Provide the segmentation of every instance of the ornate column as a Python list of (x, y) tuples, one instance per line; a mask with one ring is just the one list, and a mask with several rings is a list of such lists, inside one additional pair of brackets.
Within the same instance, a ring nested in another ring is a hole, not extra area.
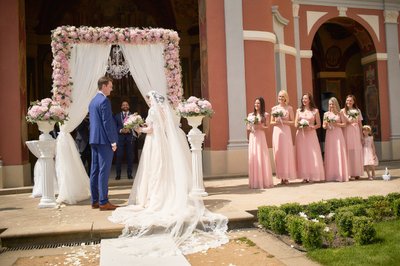
[(188, 123), (192, 128), (189, 132), (187, 136), (191, 147), (192, 155), (192, 189), (189, 196), (205, 196), (209, 195), (205, 192), (203, 181), (202, 156), (202, 145), (204, 141), (205, 134), (200, 131), (198, 127), (202, 122), (203, 116), (196, 116), (192, 117), (187, 117)]
[(388, 81), (389, 98), (390, 110), (390, 123), (391, 129), (390, 136), (392, 144), (392, 159), (400, 159), (400, 107), (398, 103), (398, 99), (400, 98), (400, 79), (399, 50), (398, 21), (397, 23), (399, 12), (396, 10), (384, 10), (385, 22), (386, 43), (387, 57)]
[(41, 165), (40, 171), (38, 171), (40, 182), (42, 186), (42, 196), (38, 206), (40, 208), (52, 208), (56, 207), (56, 203), (54, 189), (54, 182), (56, 174), (55, 171), (55, 165), (54, 161), (56, 142), (55, 140), (40, 140), (38, 141), (27, 141), (26, 143), (29, 149), (36, 155), (39, 153), (40, 155), (37, 163)]
[(301, 69), (300, 40), (299, 17), (299, 11), (300, 5), (296, 2), (298, 1), (293, 1), (292, 9), (294, 25), (294, 40), (296, 52), (296, 60), (295, 58), (296, 65), (296, 78), (297, 98), (297, 102), (299, 102), (302, 94), (302, 80)]

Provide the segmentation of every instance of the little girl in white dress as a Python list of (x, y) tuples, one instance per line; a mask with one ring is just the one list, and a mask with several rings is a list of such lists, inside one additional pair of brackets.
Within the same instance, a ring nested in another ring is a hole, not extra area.
[(363, 136), (363, 146), (364, 168), (367, 173), (368, 177), (368, 179), (373, 180), (375, 176), (375, 168), (378, 164), (378, 158), (376, 154), (373, 136), (372, 135), (372, 131), (370, 126), (365, 124), (362, 128)]

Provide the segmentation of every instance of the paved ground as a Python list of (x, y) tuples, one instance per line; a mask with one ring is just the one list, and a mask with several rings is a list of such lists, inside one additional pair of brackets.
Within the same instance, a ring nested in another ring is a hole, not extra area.
[[(9, 190), (0, 190), (0, 219), (0, 235), (3, 245), (16, 245), (43, 242), (59, 241), (96, 239), (117, 236), (123, 227), (112, 223), (106, 220), (110, 213), (91, 209), (89, 199), (76, 205), (61, 205), (55, 209), (38, 209), (39, 198), (30, 198), (29, 188)], [(205, 203), (210, 210), (226, 215), (232, 221), (251, 219), (252, 215), (246, 211), (255, 211), (259, 205), (278, 205), (289, 202), (307, 203), (323, 199), (340, 198), (355, 196), (367, 197), (371, 195), (385, 195), (391, 192), (400, 192), (400, 161), (393, 162), (381, 162), (377, 172), (377, 177), (382, 175), (384, 167), (388, 167), (392, 176), (392, 181), (384, 181), (380, 178), (370, 181), (364, 178), (358, 181), (352, 181), (344, 183), (329, 182), (323, 183), (303, 184), (298, 181), (287, 185), (278, 185), (278, 180), (275, 180), (276, 186), (270, 189), (262, 190), (249, 189), (247, 177), (242, 177), (207, 180), (205, 184), (206, 190), (209, 194), (205, 199)], [(122, 179), (118, 181), (112, 180), (110, 190), (110, 201), (116, 204), (126, 205), (132, 181)], [(272, 239), (256, 242), (260, 247), (264, 247), (268, 253), (273, 254), (283, 250), (279, 243), (272, 244), (277, 241)], [(285, 264), (290, 265), (298, 264), (294, 258), (294, 263), (286, 261)], [(0, 255), (0, 265), (2, 260), (7, 252)]]

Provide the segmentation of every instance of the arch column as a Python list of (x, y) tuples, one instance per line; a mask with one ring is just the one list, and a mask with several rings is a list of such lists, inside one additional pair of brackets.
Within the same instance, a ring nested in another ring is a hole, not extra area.
[(228, 108), (229, 118), (229, 136), (227, 148), (230, 149), (247, 149), (248, 143), (246, 130), (243, 124), (243, 118), (246, 117), (246, 106), (237, 104), (247, 98), (246, 97), (245, 72), (244, 57), (243, 22), (242, 5), (242, 0), (224, 0), (225, 22), (226, 53), (227, 75)]
[(392, 159), (400, 159), (400, 105), (398, 104), (398, 100), (400, 97), (400, 79), (399, 48), (398, 21), (397, 23), (399, 12), (395, 10), (384, 10), (385, 20), (386, 45), (387, 55), (388, 84), (389, 95), (390, 115), (390, 124), (391, 126), (390, 137), (392, 144)]

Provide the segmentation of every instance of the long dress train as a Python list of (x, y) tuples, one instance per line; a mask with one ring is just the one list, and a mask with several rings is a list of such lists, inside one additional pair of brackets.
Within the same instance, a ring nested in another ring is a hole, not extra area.
[(208, 211), (205, 207), (202, 198), (189, 195), (191, 181), (191, 166), (189, 157), (190, 153), (188, 145), (176, 123), (172, 109), (166, 102), (164, 97), (155, 92), (150, 93), (151, 106), (146, 121), (149, 129), (146, 138), (134, 183), (130, 194), (128, 206), (116, 209), (109, 218), (111, 222), (125, 224), (122, 237), (140, 237), (157, 236), (158, 240), (172, 238), (176, 246), (171, 246), (167, 240), (164, 244), (135, 247), (131, 252), (137, 255), (156, 256), (162, 256), (176, 252), (181, 252), (186, 254), (218, 246), (228, 242), (226, 234), (228, 221), (225, 216)]

